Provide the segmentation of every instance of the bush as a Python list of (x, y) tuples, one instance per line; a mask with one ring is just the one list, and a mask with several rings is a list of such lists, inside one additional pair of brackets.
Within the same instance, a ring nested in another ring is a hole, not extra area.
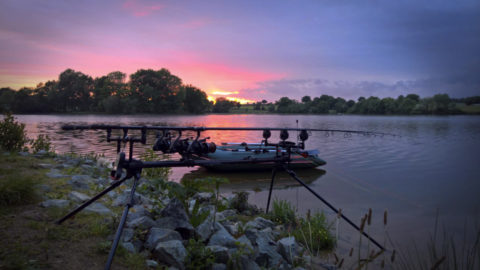
[(205, 247), (205, 246), (201, 241), (197, 241), (193, 239), (190, 239), (186, 247), (188, 255), (185, 260), (185, 265), (186, 269), (196, 269), (200, 270), (207, 269), (211, 269), (215, 260), (215, 256), (211, 250)]
[(51, 141), (48, 135), (38, 135), (37, 139), (33, 140), (32, 141), (31, 150), (32, 148), (33, 153), (36, 153), (42, 150), (44, 150), (48, 152), (52, 152), (53, 150), (51, 147)]
[(311, 217), (307, 216), (307, 219), (300, 219), (295, 230), (294, 229), (293, 234), (297, 240), (304, 244), (310, 254), (314, 256), (318, 255), (320, 250), (332, 250), (334, 246), (334, 239), (330, 232), (330, 226), (328, 226), (326, 218), (323, 213), (317, 213)]
[(19, 123), (15, 121), (14, 117), (10, 113), (6, 113), (3, 120), (0, 123), (0, 148), (6, 151), (20, 151), (29, 140), (26, 135), (25, 124)]
[(22, 177), (18, 177), (18, 175), (13, 175), (9, 174), (4, 176), (0, 178), (0, 206), (4, 206), (19, 205), (29, 203), (35, 200), (35, 195), (34, 186), (35, 184), (34, 177), (26, 176)]
[(273, 207), (272, 211), (268, 214), (268, 218), (277, 223), (279, 223), (287, 225), (292, 225), (296, 222), (296, 217), (294, 208), (291, 204), (291, 203), (285, 200), (279, 200), (275, 199), (273, 202)]

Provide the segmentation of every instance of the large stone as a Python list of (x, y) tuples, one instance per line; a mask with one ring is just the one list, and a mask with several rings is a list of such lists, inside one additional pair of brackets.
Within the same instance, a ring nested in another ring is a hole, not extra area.
[(269, 267), (278, 268), (284, 264), (284, 261), (281, 255), (277, 252), (277, 248), (276, 243), (273, 239), (272, 230), (269, 228), (260, 231), (250, 228), (246, 230), (245, 234), (252, 243), (256, 246), (257, 254), (255, 260), (259, 266), (269, 268)]
[(91, 198), (87, 195), (76, 191), (72, 191), (68, 194), (68, 198), (73, 201), (79, 203), (84, 202), (90, 199)]
[(154, 260), (146, 260), (146, 266), (149, 268), (154, 268), (154, 269), (158, 268), (159, 264)]
[(208, 202), (212, 199), (213, 195), (213, 193), (205, 192), (199, 192), (201, 193), (196, 193), (193, 197), (193, 199), (197, 200), (200, 203), (204, 202)]
[(54, 207), (63, 208), (68, 206), (69, 205), (69, 201), (68, 200), (58, 199), (52, 199), (44, 201), (40, 204), (42, 207), (49, 208)]
[(185, 269), (184, 262), (186, 255), (187, 257), (187, 252), (183, 245), (181, 241), (177, 240), (170, 240), (172, 241), (160, 242), (155, 248), (153, 254), (158, 261), (177, 268), (182, 270)]
[(243, 246), (249, 251), (254, 251), (254, 248), (250, 240), (244, 235), (243, 235), (237, 239), (236, 238), (236, 242), (240, 245)]
[(229, 209), (218, 213), (216, 213), (216, 221), (222, 221), (232, 219), (237, 216), (237, 214), (236, 210), (230, 209)]
[[(239, 259), (240, 267), (240, 269), (247, 270), (259, 270), (261, 269), (257, 263), (246, 255), (241, 255)], [(275, 269), (274, 267), (273, 269)]]
[(129, 213), (127, 217), (127, 221), (131, 221), (133, 220), (144, 216), (151, 217), (151, 213), (142, 205), (135, 205), (130, 208)]
[(37, 164), (38, 167), (44, 169), (50, 169), (54, 166), (52, 164), (46, 163), (41, 163)]
[[(116, 207), (123, 206), (125, 206), (130, 200), (131, 190), (127, 189), (128, 190), (125, 190), (116, 197), (113, 202), (112, 205)], [(138, 193), (135, 193), (134, 199), (134, 203), (137, 204), (142, 204), (142, 195)]]
[(156, 223), (150, 217), (146, 216), (142, 216), (127, 223), (127, 227), (132, 228), (138, 228), (142, 230), (148, 229), (154, 226), (155, 226)]
[(145, 241), (144, 245), (147, 249), (152, 250), (157, 246), (159, 242), (164, 242), (172, 240), (182, 240), (182, 238), (180, 234), (176, 231), (169, 229), (154, 227), (152, 227), (149, 232), (147, 236), (147, 240)]
[(214, 263), (212, 266), (211, 270), (227, 270), (227, 265), (222, 263)]
[(197, 226), (196, 231), (197, 234), (199, 238), (199, 240), (204, 241), (205, 241), (210, 238), (214, 231), (213, 220), (211, 217), (207, 217), (204, 222)]
[(129, 228), (124, 228), (122, 232), (122, 236), (121, 238), (122, 242), (129, 242), (133, 239), (135, 232), (133, 229)]
[(297, 244), (295, 240), (295, 237), (288, 237), (280, 239), (277, 243), (278, 247), (277, 249), (278, 251), (288, 263), (292, 264), (293, 263), (293, 259), (297, 254), (298, 245)]
[(229, 259), (229, 255), (228, 248), (222, 246), (216, 245), (210, 245), (205, 248), (209, 249), (214, 254), (215, 258), (215, 262), (220, 263), (227, 263)]
[(127, 250), (128, 252), (132, 253), (136, 253), (136, 250), (134, 245), (132, 244), (134, 243), (126, 242), (122, 242), (121, 244), (123, 248)]
[(239, 231), (240, 223), (238, 222), (230, 224), (224, 224), (225, 229), (232, 235), (237, 235)]
[(102, 204), (100, 203), (93, 203), (84, 209), (85, 212), (101, 214), (102, 215), (114, 215), (114, 213), (108, 208)]
[(246, 223), (245, 227), (249, 228), (248, 227), (260, 230), (264, 229), (268, 227), (273, 228), (275, 224), (271, 221), (261, 217), (258, 217), (253, 220)]
[(182, 203), (177, 198), (173, 198), (165, 207), (160, 213), (162, 217), (171, 217), (183, 220), (188, 220), (188, 216)]
[(66, 175), (62, 174), (59, 170), (55, 169), (51, 169), (50, 172), (46, 173), (46, 176), (50, 178), (60, 178), (69, 177)]
[(236, 247), (236, 241), (234, 237), (228, 233), (228, 232), (222, 225), (217, 222), (215, 226), (219, 229), (210, 237), (210, 239), (208, 243), (209, 246), (213, 245), (217, 245), (222, 246), (234, 248)]
[(164, 218), (160, 218), (155, 221), (156, 225), (155, 227), (157, 227), (175, 230), (175, 231), (179, 232), (183, 239), (189, 239), (194, 236), (195, 232), (194, 228), (193, 227), (190, 223), (189, 221), (173, 218), (175, 217), (162, 217)]
[(80, 189), (84, 190), (89, 189), (89, 183), (91, 182), (91, 178), (87, 175), (74, 175), (67, 183), (71, 185), (73, 189)]

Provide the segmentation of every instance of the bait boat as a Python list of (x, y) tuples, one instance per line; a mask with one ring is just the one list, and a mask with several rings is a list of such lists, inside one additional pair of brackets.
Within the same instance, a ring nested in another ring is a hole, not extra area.
[[(261, 159), (272, 159), (279, 156), (284, 156), (288, 154), (286, 150), (281, 148), (277, 148), (274, 146), (265, 146), (264, 144), (252, 143), (221, 143), (223, 145), (217, 146), (215, 153), (207, 153), (209, 154), (202, 159), (211, 160), (238, 160)], [(319, 166), (326, 165), (325, 161), (318, 157), (318, 150), (302, 150), (298, 149), (291, 153), (290, 157), (290, 161), (288, 164), (291, 169), (299, 169), (314, 168)], [(274, 161), (249, 164), (242, 163), (236, 164), (217, 164), (201, 165), (210, 170), (220, 171), (261, 170), (272, 170), (274, 163)]]

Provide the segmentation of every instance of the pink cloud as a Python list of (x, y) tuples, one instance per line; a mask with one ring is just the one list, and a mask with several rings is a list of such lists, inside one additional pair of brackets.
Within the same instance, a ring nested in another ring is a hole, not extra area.
[(127, 0), (122, 4), (122, 8), (126, 10), (132, 14), (137, 17), (142, 17), (147, 16), (156, 11), (158, 11), (164, 8), (164, 5), (147, 3), (143, 1), (137, 0)]

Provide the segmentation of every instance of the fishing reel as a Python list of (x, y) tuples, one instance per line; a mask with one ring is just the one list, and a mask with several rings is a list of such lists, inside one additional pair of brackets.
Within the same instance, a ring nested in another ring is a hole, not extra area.
[(153, 151), (160, 151), (164, 153), (178, 153), (183, 156), (191, 154), (200, 155), (205, 155), (209, 153), (214, 153), (216, 150), (216, 144), (212, 142), (207, 142), (205, 141), (211, 137), (208, 137), (203, 139), (199, 139), (200, 132), (199, 130), (197, 137), (193, 140), (187, 138), (181, 139), (182, 134), (181, 131), (178, 131), (178, 135), (173, 142), (171, 132), (165, 131), (162, 136), (158, 135), (156, 140), (153, 146)]

